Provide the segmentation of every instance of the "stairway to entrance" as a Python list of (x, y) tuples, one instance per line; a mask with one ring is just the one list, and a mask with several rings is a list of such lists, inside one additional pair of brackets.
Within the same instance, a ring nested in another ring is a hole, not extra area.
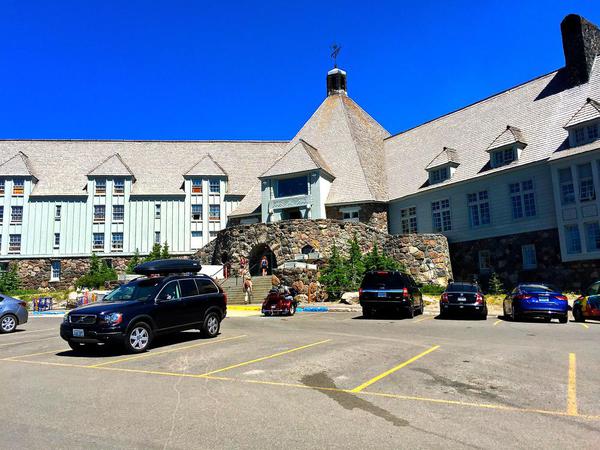
[[(219, 282), (227, 294), (228, 298), (228, 304), (235, 305), (244, 304), (244, 293), (242, 289), (243, 283), (243, 279), (240, 277), (231, 277), (227, 279)], [(263, 277), (259, 276), (252, 277), (253, 289), (253, 297), (252, 304), (256, 304), (260, 305), (271, 288), (271, 275)]]

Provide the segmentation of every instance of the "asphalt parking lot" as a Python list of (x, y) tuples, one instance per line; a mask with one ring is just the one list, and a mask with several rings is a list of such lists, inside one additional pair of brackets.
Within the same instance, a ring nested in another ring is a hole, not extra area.
[(58, 336), (59, 318), (34, 318), (14, 334), (0, 336), (0, 364), (4, 413), (0, 423), (1, 448), (330, 448), (499, 448), (597, 448), (600, 431), (599, 347), (600, 323), (580, 323), (506, 322), (491, 316), (488, 320), (439, 320), (427, 315), (410, 320), (383, 319), (363, 320), (358, 313), (301, 313), (291, 318), (229, 317), (223, 323), (220, 337), (210, 340), (201, 339), (195, 331), (158, 339), (151, 351), (137, 356), (104, 350), (85, 356), (75, 355)]

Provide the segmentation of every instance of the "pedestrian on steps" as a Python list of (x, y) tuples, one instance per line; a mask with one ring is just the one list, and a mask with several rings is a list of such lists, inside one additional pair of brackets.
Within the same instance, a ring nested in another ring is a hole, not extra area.
[(253, 286), (252, 281), (250, 275), (249, 275), (247, 276), (246, 276), (243, 283), (244, 301), (245, 304), (250, 304), (252, 303), (253, 291)]

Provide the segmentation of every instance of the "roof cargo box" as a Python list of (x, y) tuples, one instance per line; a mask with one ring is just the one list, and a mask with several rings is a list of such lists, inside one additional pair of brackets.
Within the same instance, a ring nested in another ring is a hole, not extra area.
[(154, 275), (158, 274), (162, 275), (178, 273), (196, 273), (200, 271), (202, 267), (199, 261), (186, 259), (167, 259), (165, 260), (158, 260), (146, 262), (136, 266), (134, 272), (141, 275)]

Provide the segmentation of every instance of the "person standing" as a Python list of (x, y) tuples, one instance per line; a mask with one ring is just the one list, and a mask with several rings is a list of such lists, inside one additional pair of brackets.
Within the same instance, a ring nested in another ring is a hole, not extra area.
[(261, 269), (262, 273), (262, 276), (266, 276), (267, 275), (269, 264), (266, 255), (262, 257), (260, 264)]
[(252, 281), (250, 276), (247, 276), (244, 280), (243, 286), (244, 296), (244, 303), (246, 304), (250, 304), (252, 303), (253, 291), (253, 286)]

